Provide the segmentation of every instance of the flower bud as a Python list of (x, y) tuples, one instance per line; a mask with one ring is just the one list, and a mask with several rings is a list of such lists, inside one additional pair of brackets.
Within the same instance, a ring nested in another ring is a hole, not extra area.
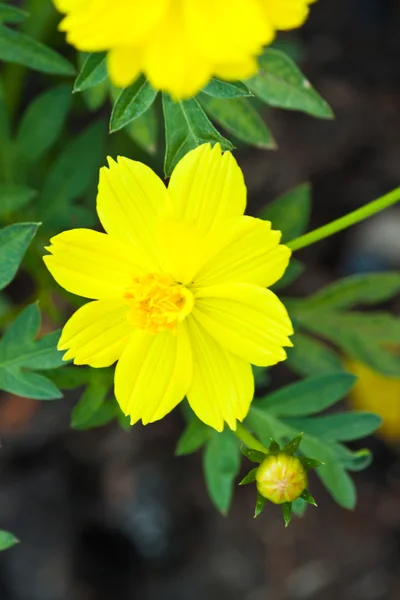
[(308, 484), (306, 470), (300, 460), (295, 456), (280, 452), (281, 453), (268, 455), (263, 461), (257, 469), (256, 476), (256, 483), (259, 494), (273, 503), (278, 504), (282, 504), (292, 502), (302, 495)]

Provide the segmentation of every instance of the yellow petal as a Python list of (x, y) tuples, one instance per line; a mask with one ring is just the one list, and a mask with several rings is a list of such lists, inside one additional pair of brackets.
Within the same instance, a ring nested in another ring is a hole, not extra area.
[(184, 397), (190, 384), (192, 376), (192, 355), (188, 336), (185, 328), (182, 324), (175, 333), (169, 332), (162, 332), (155, 335), (139, 330), (134, 333), (130, 341), (117, 365), (115, 376), (115, 394), (123, 412), (131, 417), (131, 425), (140, 420), (145, 424), (161, 419), (175, 407)]
[(273, 26), (274, 27), (279, 30), (284, 30), (296, 28), (302, 25), (308, 16), (309, 10), (308, 5), (314, 0), (281, 0), (278, 2), (275, 0), (261, 0), (264, 8), (266, 17)]
[(201, 289), (196, 295), (195, 307), (193, 311), (193, 315), (217, 342), (241, 358), (258, 366), (270, 366), (287, 358), (283, 346), (293, 346), (288, 336), (293, 335), (293, 329), (287, 311), (276, 295), (269, 290), (254, 285), (238, 284), (230, 284)]
[(257, 0), (229, 0), (228, 4), (226, 0), (192, 0), (184, 4), (186, 26), (190, 36), (204, 55), (214, 62), (240, 61), (247, 58), (249, 54), (257, 54), (268, 39), (268, 29), (262, 8)]
[(77, 229), (64, 232), (52, 238), (51, 245), (47, 249), (52, 255), (42, 257), (44, 262), (56, 281), (69, 292), (91, 299), (100, 299), (121, 298), (132, 279), (140, 274), (142, 270), (132, 257), (133, 253), (129, 246), (108, 235), (87, 229)]
[(145, 40), (163, 17), (170, 0), (151, 0), (151, 3), (145, 3), (141, 0), (95, 0), (80, 2), (76, 0), (57, 0), (57, 7), (68, 14), (60, 25), (60, 29), (67, 32), (67, 40), (79, 49), (92, 52), (107, 50), (113, 47), (137, 45)]
[(287, 267), (291, 253), (290, 248), (279, 244), (281, 232), (272, 230), (269, 222), (245, 216), (236, 221), (231, 227), (230, 236), (225, 246), (206, 263), (196, 275), (196, 286), (209, 286), (229, 282), (250, 283), (267, 287), (271, 285), (281, 278)]
[(118, 157), (118, 163), (109, 158), (109, 168), (103, 167), (100, 171), (100, 177), (97, 201), (97, 210), (101, 223), (107, 232), (120, 239), (128, 242), (133, 246), (132, 251), (141, 263), (145, 262), (149, 270), (156, 271), (161, 269), (161, 259), (157, 245), (155, 232), (158, 221), (168, 212), (170, 205), (167, 191), (161, 179), (147, 166), (139, 162), (122, 157)]
[(114, 48), (108, 53), (107, 62), (108, 72), (111, 80), (115, 86), (122, 88), (127, 87), (135, 81), (141, 72), (141, 56), (138, 47), (131, 46), (127, 47), (119, 46)]
[(178, 3), (173, 3), (168, 13), (168, 17), (162, 20), (143, 48), (143, 69), (152, 86), (156, 89), (161, 89), (169, 92), (174, 99), (184, 99), (195, 95), (207, 82), (211, 76), (212, 70), (211, 62), (203, 57), (194, 46), (191, 39), (188, 35), (182, 17), (182, 12)]
[(185, 155), (177, 165), (171, 177), (168, 190), (177, 216), (192, 225), (198, 227), (200, 231), (207, 233), (226, 226), (226, 221), (239, 216), (243, 214), (246, 204), (246, 189), (242, 173), (234, 158), (230, 152), (222, 153), (219, 143), (212, 148), (210, 144), (203, 144)]
[[(249, 57), (241, 61), (220, 63), (215, 65), (214, 70), (214, 74), (218, 77), (224, 80), (233, 81), (247, 79), (255, 75), (258, 70), (258, 63), (255, 57)], [(272, 42), (273, 36), (272, 35), (271, 40)]]
[(74, 359), (74, 363), (80, 365), (86, 364), (98, 368), (109, 366), (119, 359), (126, 344), (129, 335), (133, 330), (127, 319), (127, 304), (121, 300), (99, 300), (101, 301), (90, 302), (76, 311), (64, 326), (58, 346), (59, 350), (69, 350), (64, 356), (64, 360)]
[(219, 431), (223, 430), (226, 421), (231, 429), (236, 429), (236, 420), (242, 421), (247, 413), (254, 394), (254, 381), (250, 364), (221, 347), (197, 321), (194, 317), (188, 317), (187, 323), (193, 351), (193, 378), (192, 383), (187, 393), (189, 404), (199, 419)]

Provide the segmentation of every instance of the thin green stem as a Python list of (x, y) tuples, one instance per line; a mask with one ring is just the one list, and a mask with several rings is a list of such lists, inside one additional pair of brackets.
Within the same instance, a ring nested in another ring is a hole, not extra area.
[(367, 218), (400, 201), (400, 186), (394, 190), (383, 196), (348, 214), (332, 222), (293, 240), (287, 244), (292, 251), (296, 251), (328, 237), (357, 223)]
[(237, 427), (234, 432), (237, 437), (247, 446), (252, 449), (268, 454), (270, 452), (240, 423), (237, 423)]

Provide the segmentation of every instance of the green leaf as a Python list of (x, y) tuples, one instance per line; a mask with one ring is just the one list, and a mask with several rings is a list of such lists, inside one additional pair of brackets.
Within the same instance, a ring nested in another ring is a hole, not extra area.
[(334, 446), (339, 455), (341, 464), (349, 471), (360, 471), (365, 469), (371, 465), (373, 459), (373, 456), (370, 450), (365, 448), (354, 452), (349, 450), (348, 448), (339, 443)]
[(85, 426), (98, 411), (104, 402), (109, 389), (109, 385), (105, 378), (100, 375), (102, 374), (94, 374), (91, 378), (87, 387), (80, 400), (73, 409), (71, 419), (71, 427), (74, 429), (80, 429)]
[(285, 528), (286, 527), (290, 524), (292, 516), (292, 504), (291, 502), (287, 502), (282, 504), (282, 511), (285, 524)]
[(292, 502), (292, 513), (296, 515), (298, 517), (303, 517), (305, 513), (307, 507), (307, 503), (301, 498), (297, 498), (296, 500)]
[(247, 88), (242, 82), (228, 82), (213, 78), (202, 91), (203, 93), (215, 98), (224, 98), (229, 99), (243, 97), (247, 97), (252, 96), (251, 92)]
[(307, 457), (299, 457), (299, 459), (306, 470), (316, 469), (324, 465), (323, 461), (318, 460), (309, 458)]
[(40, 327), (40, 313), (36, 304), (32, 304), (21, 313), (3, 336), (0, 342), (0, 389), (21, 396), (42, 400), (50, 400), (62, 397), (62, 395), (56, 386), (47, 378), (32, 372), (30, 370), (43, 370), (55, 368), (62, 365), (62, 353), (57, 350), (57, 344), (60, 333), (57, 331), (50, 333), (35, 341)]
[(330, 119), (334, 116), (332, 110), (323, 98), (314, 89), (292, 60), (282, 52), (272, 49), (267, 49), (259, 59), (260, 70), (258, 74), (245, 82), (247, 88), (263, 101), (269, 105), (290, 110), (298, 110), (319, 118)]
[(198, 102), (194, 99), (188, 100), (181, 102), (174, 102), (167, 94), (163, 94), (163, 107), (165, 123), (166, 139), (166, 151), (164, 168), (166, 176), (170, 176), (174, 168), (179, 161), (186, 153), (200, 145), (209, 142), (213, 145), (216, 143), (220, 143), (223, 150), (230, 150), (233, 148), (232, 144), (219, 133), (211, 123)]
[(0, 22), (18, 23), (26, 19), (30, 15), (27, 12), (18, 8), (2, 2), (0, 4)]
[(112, 110), (110, 125), (110, 133), (118, 131), (145, 113), (153, 104), (159, 92), (154, 90), (148, 81), (141, 77), (131, 86), (122, 90), (116, 101)]
[(241, 445), (240, 448), (242, 454), (251, 461), (254, 462), (258, 463), (262, 463), (265, 458), (266, 458), (266, 454), (263, 453), (257, 450)]
[(255, 510), (254, 518), (258, 517), (261, 513), (267, 501), (267, 499), (263, 497), (260, 493), (257, 493), (257, 496)]
[(303, 433), (301, 433), (301, 434), (292, 439), (292, 440), (285, 445), (282, 451), (282, 452), (287, 454), (292, 455), (298, 450), (300, 444), (301, 444), (303, 437)]
[(390, 377), (398, 377), (400, 370), (400, 356), (396, 350), (399, 346), (400, 334), (400, 319), (385, 313), (341, 313), (312, 311), (300, 315), (302, 325), (312, 331), (333, 342), (348, 356), (367, 365), (374, 370)]
[(296, 333), (291, 339), (294, 346), (287, 349), (287, 363), (294, 372), (303, 376), (323, 375), (328, 373), (341, 372), (345, 370), (342, 362), (334, 350), (331, 349), (321, 342), (302, 333)]
[(303, 302), (305, 309), (323, 311), (354, 307), (359, 304), (373, 304), (386, 301), (391, 298), (396, 294), (400, 293), (400, 272), (388, 272), (386, 273), (373, 273), (357, 275), (353, 275), (342, 279), (326, 287), (321, 291), (307, 299)]
[(307, 228), (309, 221), (311, 209), (311, 189), (309, 183), (305, 183), (300, 185), (269, 203), (258, 215), (259, 218), (270, 221), (273, 229), (282, 231), (282, 237), (281, 242), (285, 243), (294, 239), (303, 233)]
[(257, 408), (268, 410), (271, 415), (278, 415), (282, 417), (307, 416), (323, 410), (334, 404), (346, 395), (355, 383), (356, 377), (347, 373), (341, 373), (329, 374), (310, 378), (288, 385), (282, 388), (265, 396), (263, 399), (255, 401)]
[(322, 437), (328, 441), (350, 441), (362, 438), (371, 434), (380, 427), (382, 420), (379, 416), (372, 413), (359, 411), (356, 411), (311, 418), (313, 419), (291, 419), (285, 420), (291, 427), (308, 433)]
[(246, 485), (252, 483), (256, 481), (256, 476), (258, 468), (254, 468), (240, 481), (239, 485)]
[(115, 400), (111, 400), (105, 402), (99, 407), (97, 411), (92, 414), (92, 416), (85, 421), (75, 426), (75, 430), (83, 431), (103, 426), (108, 424), (112, 421), (120, 417), (121, 412)]
[(51, 74), (62, 75), (73, 75), (75, 71), (74, 67), (64, 58), (53, 50), (44, 45), (25, 34), (12, 30), (0, 25), (0, 60), (13, 63), (21, 64), (32, 69)]
[(308, 490), (304, 490), (300, 497), (306, 502), (309, 504), (316, 506), (317, 506), (317, 504), (315, 500)]
[(0, 230), (0, 290), (9, 284), (14, 277), (17, 271), (27, 249), (32, 240), (35, 235), (40, 224), (38, 223), (15, 223)]
[(64, 229), (66, 225), (65, 220), (71, 215), (70, 204), (87, 190), (91, 184), (94, 184), (98, 177), (98, 171), (103, 159), (103, 150), (105, 138), (105, 131), (104, 122), (100, 120), (94, 122), (72, 140), (55, 160), (45, 181), (42, 193), (39, 199), (38, 208), (44, 220), (52, 220), (52, 224), (61, 222)]
[(190, 454), (197, 451), (200, 448), (206, 443), (210, 436), (210, 428), (196, 417), (193, 417), (191, 421), (188, 425), (179, 439), (177, 445), (175, 452), (175, 455), (180, 456)]
[(205, 448), (203, 456), (203, 465), (205, 478), (208, 491), (211, 499), (218, 510), (225, 514), (228, 512), (232, 498), (234, 482), (239, 472), (240, 466), (240, 452), (238, 442), (230, 431), (226, 430), (220, 433), (213, 432)]
[(285, 288), (294, 282), (297, 278), (301, 276), (305, 269), (305, 264), (295, 258), (291, 258), (288, 266), (282, 278), (270, 287), (274, 291), (280, 290)]
[(60, 390), (69, 390), (84, 386), (88, 383), (91, 378), (91, 369), (77, 366), (63, 366), (65, 367), (47, 371), (44, 373)]
[[(0, 530), (0, 551), (3, 551), (8, 549), (19, 543), (19, 541), (12, 533), (2, 530)], [(1, 6), (0, 9), (1, 11)]]
[(157, 149), (157, 140), (158, 130), (157, 115), (153, 105), (152, 107), (132, 122), (127, 126), (125, 131), (134, 142), (141, 148), (150, 154), (155, 154)]
[(18, 150), (24, 157), (30, 160), (35, 160), (41, 157), (55, 142), (58, 139), (63, 127), (71, 102), (71, 87), (68, 85), (61, 85), (47, 91), (35, 99), (30, 105), (24, 115), (19, 129), (16, 142)]
[(87, 57), (74, 83), (73, 93), (81, 92), (88, 89), (96, 86), (106, 80), (107, 76), (106, 52), (100, 52), (98, 53), (90, 53)]
[(17, 211), (25, 206), (37, 195), (37, 191), (24, 185), (7, 183), (0, 183), (0, 197), (1, 201), (0, 206), (0, 217), (8, 216), (11, 213)]
[(258, 113), (251, 105), (246, 98), (225, 99), (217, 98), (201, 94), (200, 99), (201, 104), (211, 118), (220, 125), (227, 131), (246, 143), (257, 147), (269, 149), (276, 148), (276, 144), (271, 133)]

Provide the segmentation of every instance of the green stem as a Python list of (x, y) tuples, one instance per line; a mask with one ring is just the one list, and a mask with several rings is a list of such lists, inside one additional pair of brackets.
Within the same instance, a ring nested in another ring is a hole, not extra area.
[(332, 222), (293, 240), (287, 244), (292, 251), (296, 251), (330, 236), (355, 224), (367, 218), (400, 201), (400, 187), (399, 187), (385, 195), (346, 215)]
[(240, 423), (237, 423), (237, 427), (234, 433), (245, 445), (254, 450), (260, 451), (268, 455), (269, 451)]

